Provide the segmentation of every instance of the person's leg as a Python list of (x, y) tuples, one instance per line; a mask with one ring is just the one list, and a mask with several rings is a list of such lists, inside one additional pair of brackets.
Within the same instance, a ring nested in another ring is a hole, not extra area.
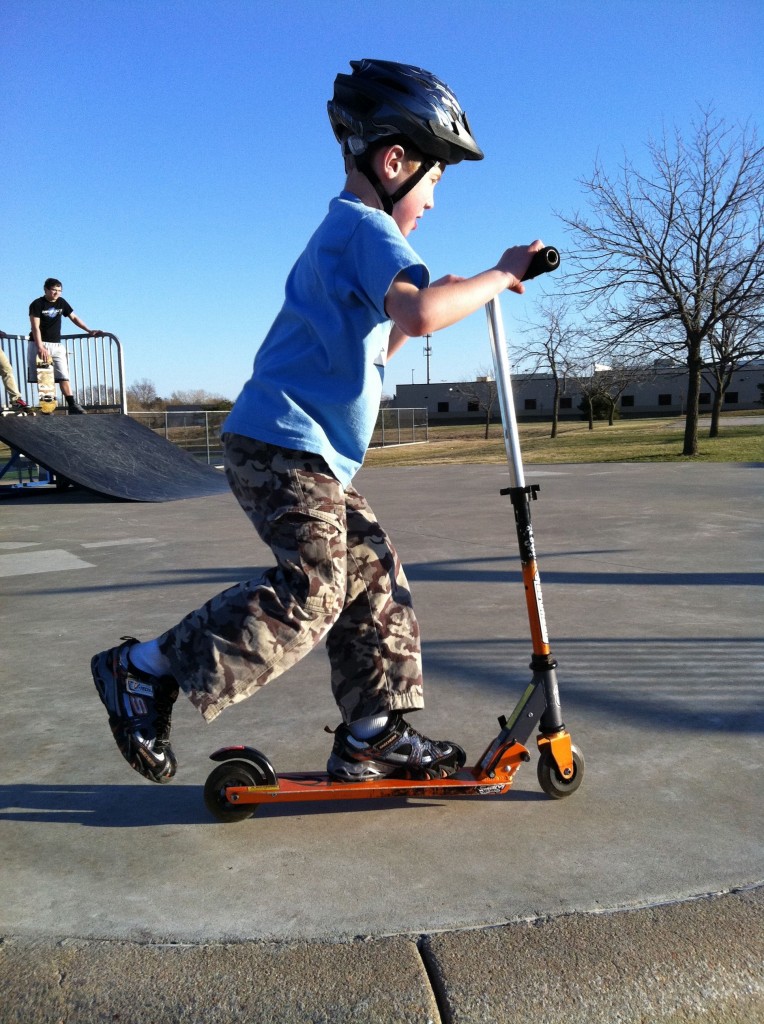
[(270, 546), (278, 563), (258, 579), (241, 582), (212, 599), (159, 638), (159, 647), (174, 677), (208, 722), (228, 706), (246, 698), (300, 660), (324, 638), (340, 614), (345, 600), (346, 570), (346, 522), (342, 487), (319, 456), (289, 451), (235, 435), (226, 439), (225, 467), (233, 492), (262, 539)]
[(345, 604), (341, 615), (329, 634), (326, 644), (331, 664), (333, 693), (346, 723), (380, 712), (413, 710), (424, 707), (419, 626), (413, 608), (410, 589), (397, 553), (366, 500), (354, 488), (348, 487), (345, 496), (347, 512), (347, 580)]
[(55, 381), (60, 385), (61, 392), (66, 401), (68, 414), (86, 414), (86, 410), (77, 402), (73, 393), (69, 378), (69, 372), (68, 361), (65, 344), (61, 343), (50, 347), (54, 370)]
[(11, 364), (4, 351), (0, 348), (0, 377), (2, 380), (6, 391), (9, 404), (13, 405), (16, 404), (26, 405), (21, 398)]
[(345, 722), (337, 730), (327, 769), (333, 777), (346, 782), (360, 782), (382, 777), (440, 778), (451, 775), (462, 767), (466, 759), (463, 749), (450, 741), (436, 741), (423, 736), (403, 719), (403, 713), (424, 707), (419, 630), (408, 585), (398, 555), (365, 499), (352, 488), (346, 490), (348, 534), (348, 577), (345, 607), (326, 639), (332, 670), (332, 687)]
[(278, 564), (258, 579), (233, 586), (190, 614), (155, 641), (139, 645), (134, 639), (94, 657), (91, 664), (95, 685), (106, 708), (117, 745), (130, 765), (153, 781), (168, 781), (174, 773), (174, 756), (169, 746), (169, 715), (179, 685), (209, 722), (226, 707), (248, 696), (303, 657), (324, 637), (341, 611), (345, 595), (345, 515), (342, 488), (319, 457), (278, 448), (235, 435), (224, 438), (227, 474), (234, 492), (263, 539), (272, 547)]

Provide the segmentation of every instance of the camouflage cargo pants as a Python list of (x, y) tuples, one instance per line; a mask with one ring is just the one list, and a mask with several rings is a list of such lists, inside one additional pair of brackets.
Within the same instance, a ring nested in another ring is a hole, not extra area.
[(346, 723), (380, 711), (413, 709), (423, 707), (419, 630), (412, 606), (408, 584), (395, 551), (364, 498), (353, 487), (343, 488), (320, 456), (281, 448), (238, 435), (224, 436), (225, 469), (232, 490), (263, 541), (269, 545), (278, 563), (260, 578), (235, 585), (215, 597), (160, 637), (160, 647), (181, 687), (208, 722), (230, 705), (246, 698), (294, 665), (325, 638), (334, 696)]

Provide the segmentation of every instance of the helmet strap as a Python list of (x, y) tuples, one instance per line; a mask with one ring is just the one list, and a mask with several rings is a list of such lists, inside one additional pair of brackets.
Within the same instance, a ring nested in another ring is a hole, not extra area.
[(356, 159), (356, 168), (365, 175), (374, 188), (382, 204), (384, 212), (391, 216), (395, 205), (416, 186), (429, 171), (439, 162), (435, 159), (429, 159), (423, 160), (419, 168), (391, 195), (386, 192), (371, 164), (371, 161), (365, 153), (362, 157)]
[(427, 159), (422, 161), (419, 168), (412, 174), (390, 198), (393, 206), (398, 202), (416, 186), (432, 168), (436, 165), (438, 161), (434, 159)]

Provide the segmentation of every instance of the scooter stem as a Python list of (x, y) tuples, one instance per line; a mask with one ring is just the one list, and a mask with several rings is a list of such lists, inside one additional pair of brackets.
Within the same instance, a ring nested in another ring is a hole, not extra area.
[[(525, 482), (519, 440), (519, 434), (511, 385), (511, 375), (506, 338), (503, 323), (500, 303), (497, 295), (485, 307), (488, 321), (489, 337), (491, 346), (503, 428), (503, 434), (509, 467), (511, 486), (525, 488)], [(558, 249), (549, 246), (535, 253), (522, 281), (528, 281), (543, 273), (555, 270), (559, 265), (560, 259)]]
[[(534, 673), (534, 683), (542, 685), (544, 691), (546, 708), (542, 717), (542, 728), (550, 733), (564, 729), (561, 717), (559, 697), (555, 668), (557, 664), (551, 653), (542, 598), (530, 512), (530, 499), (536, 500), (538, 486), (526, 487), (520, 446), (519, 433), (512, 390), (510, 364), (499, 299), (495, 297), (486, 306), (489, 334), (502, 419), (504, 440), (510, 475), (510, 487), (502, 490), (502, 494), (509, 496), (513, 504), (533, 651), (531, 666)], [(559, 252), (550, 247), (536, 254), (524, 278), (526, 280), (556, 268), (559, 264)]]
[(500, 303), (497, 295), (486, 306), (489, 335), (495, 372), (495, 378), (500, 406), (504, 442), (509, 468), (511, 486), (525, 488), (525, 481), (519, 439), (519, 434), (511, 386), (511, 373)]

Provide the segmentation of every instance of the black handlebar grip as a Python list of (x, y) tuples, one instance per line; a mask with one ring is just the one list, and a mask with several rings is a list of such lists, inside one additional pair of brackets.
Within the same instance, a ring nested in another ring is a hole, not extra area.
[(526, 281), (533, 279), (541, 274), (555, 270), (559, 267), (560, 259), (558, 250), (551, 246), (549, 246), (535, 253), (525, 274), (521, 280)]

